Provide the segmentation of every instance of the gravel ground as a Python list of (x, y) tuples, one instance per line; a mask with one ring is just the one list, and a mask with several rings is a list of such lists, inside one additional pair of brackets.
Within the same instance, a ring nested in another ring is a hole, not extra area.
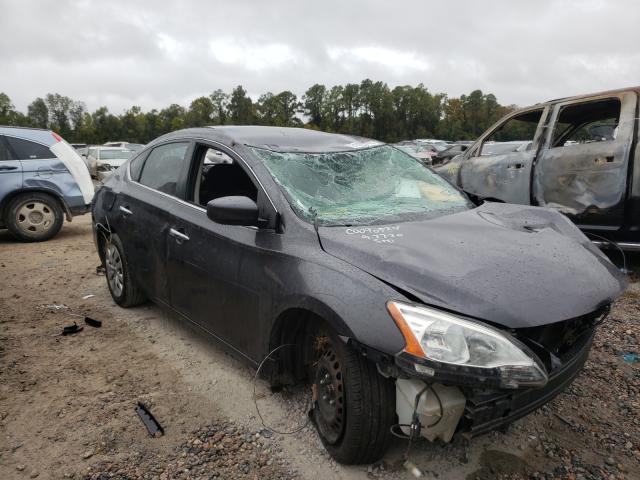
[(289, 468), (288, 463), (282, 454), (282, 448), (270, 440), (272, 434), (266, 430), (252, 431), (246, 428), (237, 427), (232, 423), (226, 422), (211, 425), (191, 433), (186, 441), (177, 448), (174, 457), (161, 459), (154, 455), (147, 455), (143, 452), (137, 452), (117, 465), (107, 460), (91, 466), (84, 479), (90, 480), (143, 478), (176, 479), (207, 478), (212, 479), (251, 478), (273, 480), (296, 478), (298, 473), (293, 469)]
[[(394, 441), (387, 456), (375, 465), (344, 467), (329, 459), (311, 425), (306, 424), (307, 392), (303, 388), (274, 394), (261, 382), (257, 383), (258, 404), (268, 425), (280, 431), (303, 429), (292, 435), (273, 434), (261, 425), (252, 398), (254, 372), (153, 304), (127, 310), (116, 307), (109, 297), (104, 277), (95, 275), (97, 259), (90, 236), (89, 217), (80, 217), (64, 227), (59, 237), (42, 244), (15, 244), (4, 231), (0, 235), (0, 479), (51, 478), (98, 479), (175, 478), (329, 478), (346, 479), (383, 478), (408, 479), (413, 477), (403, 466), (404, 441)], [(640, 310), (640, 283), (635, 282), (615, 306), (609, 319), (599, 330), (589, 361), (572, 386), (545, 407), (512, 425), (506, 433), (496, 432), (465, 442), (446, 444), (415, 443), (409, 459), (424, 473), (424, 478), (513, 479), (533, 478), (592, 479), (640, 479), (640, 362), (625, 361), (624, 354), (640, 352), (640, 332), (637, 321)], [(164, 437), (151, 438), (133, 410), (138, 400), (146, 404), (166, 430)], [(70, 313), (103, 320), (100, 330), (86, 326), (78, 335), (59, 337), (61, 327), (79, 319)]]

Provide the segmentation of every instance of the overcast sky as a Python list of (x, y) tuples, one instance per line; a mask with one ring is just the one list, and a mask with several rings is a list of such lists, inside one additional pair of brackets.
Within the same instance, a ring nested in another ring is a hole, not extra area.
[(36, 97), (54, 91), (85, 102), (90, 110), (105, 104), (115, 114), (135, 104), (149, 110), (177, 103), (187, 106), (191, 100), (219, 88), (228, 91), (241, 83), (254, 98), (267, 91), (291, 90), (300, 95), (315, 82), (330, 86), (369, 79), (386, 81), (390, 86), (423, 83), (429, 90), (456, 96), (477, 89), (494, 93), (501, 103), (524, 105), (562, 96), (640, 84), (640, 2), (636, 0), (461, 1), (267, 0), (170, 1), (158, 0), (55, 0), (0, 0), (0, 91), (6, 92), (21, 111)]

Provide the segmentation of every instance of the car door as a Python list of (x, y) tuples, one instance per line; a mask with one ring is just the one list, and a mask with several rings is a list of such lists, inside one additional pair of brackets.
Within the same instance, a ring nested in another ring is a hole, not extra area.
[(562, 102), (555, 105), (544, 145), (535, 167), (533, 187), (535, 200), (539, 205), (557, 209), (571, 218), (578, 226), (606, 230), (620, 229), (624, 221), (629, 159), (633, 143), (637, 96), (635, 92), (626, 92), (618, 95)]
[(20, 160), (14, 158), (9, 149), (6, 141), (3, 135), (0, 135), (0, 206), (6, 197), (13, 192), (22, 188), (23, 175), (22, 170), (22, 166)]
[(537, 108), (507, 118), (486, 134), (464, 157), (460, 165), (459, 178), (459, 185), (466, 192), (482, 199), (486, 198), (511, 203), (530, 204), (530, 177), (538, 143), (547, 109)]
[[(259, 264), (261, 255), (256, 245), (266, 242), (264, 237), (277, 235), (273, 229), (216, 224), (206, 216), (206, 204), (210, 199), (233, 195), (248, 196), (258, 203), (261, 212), (272, 207), (267, 201), (265, 195), (244, 163), (231, 151), (221, 146), (202, 142), (195, 146), (190, 178), (185, 179), (187, 202), (177, 202), (171, 213), (168, 241), (168, 276), (181, 281), (171, 282), (171, 304), (174, 309), (215, 336), (238, 352), (250, 357), (257, 348), (259, 327), (260, 285), (269, 280), (261, 277), (254, 267)], [(264, 217), (274, 216), (265, 212)]]
[(175, 141), (159, 145), (132, 160), (129, 170), (130, 177), (123, 185), (120, 191), (116, 192), (109, 217), (111, 222), (122, 241), (130, 269), (135, 279), (149, 297), (161, 302), (168, 303), (169, 297), (169, 280), (166, 269), (167, 247), (167, 235), (169, 231), (170, 211), (177, 196), (177, 185), (185, 167), (188, 152), (190, 145), (189, 141)]

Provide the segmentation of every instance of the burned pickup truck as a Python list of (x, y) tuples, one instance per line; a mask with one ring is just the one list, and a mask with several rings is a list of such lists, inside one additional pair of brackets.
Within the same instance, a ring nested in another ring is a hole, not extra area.
[[(631, 88), (549, 101), (513, 112), (502, 119), (484, 133), (461, 155), (434, 167), (437, 172), (459, 187), (476, 201), (484, 200), (549, 207), (564, 213), (592, 239), (598, 242), (614, 239), (622, 249), (640, 250), (640, 149), (638, 145), (638, 97), (640, 87)], [(495, 149), (496, 142), (520, 140), (526, 147), (508, 151)]]

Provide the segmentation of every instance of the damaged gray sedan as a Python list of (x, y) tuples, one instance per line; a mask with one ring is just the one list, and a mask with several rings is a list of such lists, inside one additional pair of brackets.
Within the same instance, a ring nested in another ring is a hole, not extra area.
[(178, 131), (156, 139), (107, 179), (97, 193), (93, 206), (95, 238), (112, 298), (126, 308), (149, 299), (176, 313), (251, 365), (264, 364), (263, 374), (274, 387), (307, 382), (313, 402), (313, 421), (328, 452), (341, 463), (369, 463), (383, 456), (392, 434), (446, 441), (461, 433), (479, 434), (508, 424), (548, 402), (572, 381), (585, 363), (598, 325), (605, 319), (611, 303), (623, 290), (626, 283), (617, 270), (566, 217), (549, 209), (493, 203), (474, 208), (466, 196), (412, 157), (394, 147), (365, 139), (300, 129), (264, 127), (213, 127)]

